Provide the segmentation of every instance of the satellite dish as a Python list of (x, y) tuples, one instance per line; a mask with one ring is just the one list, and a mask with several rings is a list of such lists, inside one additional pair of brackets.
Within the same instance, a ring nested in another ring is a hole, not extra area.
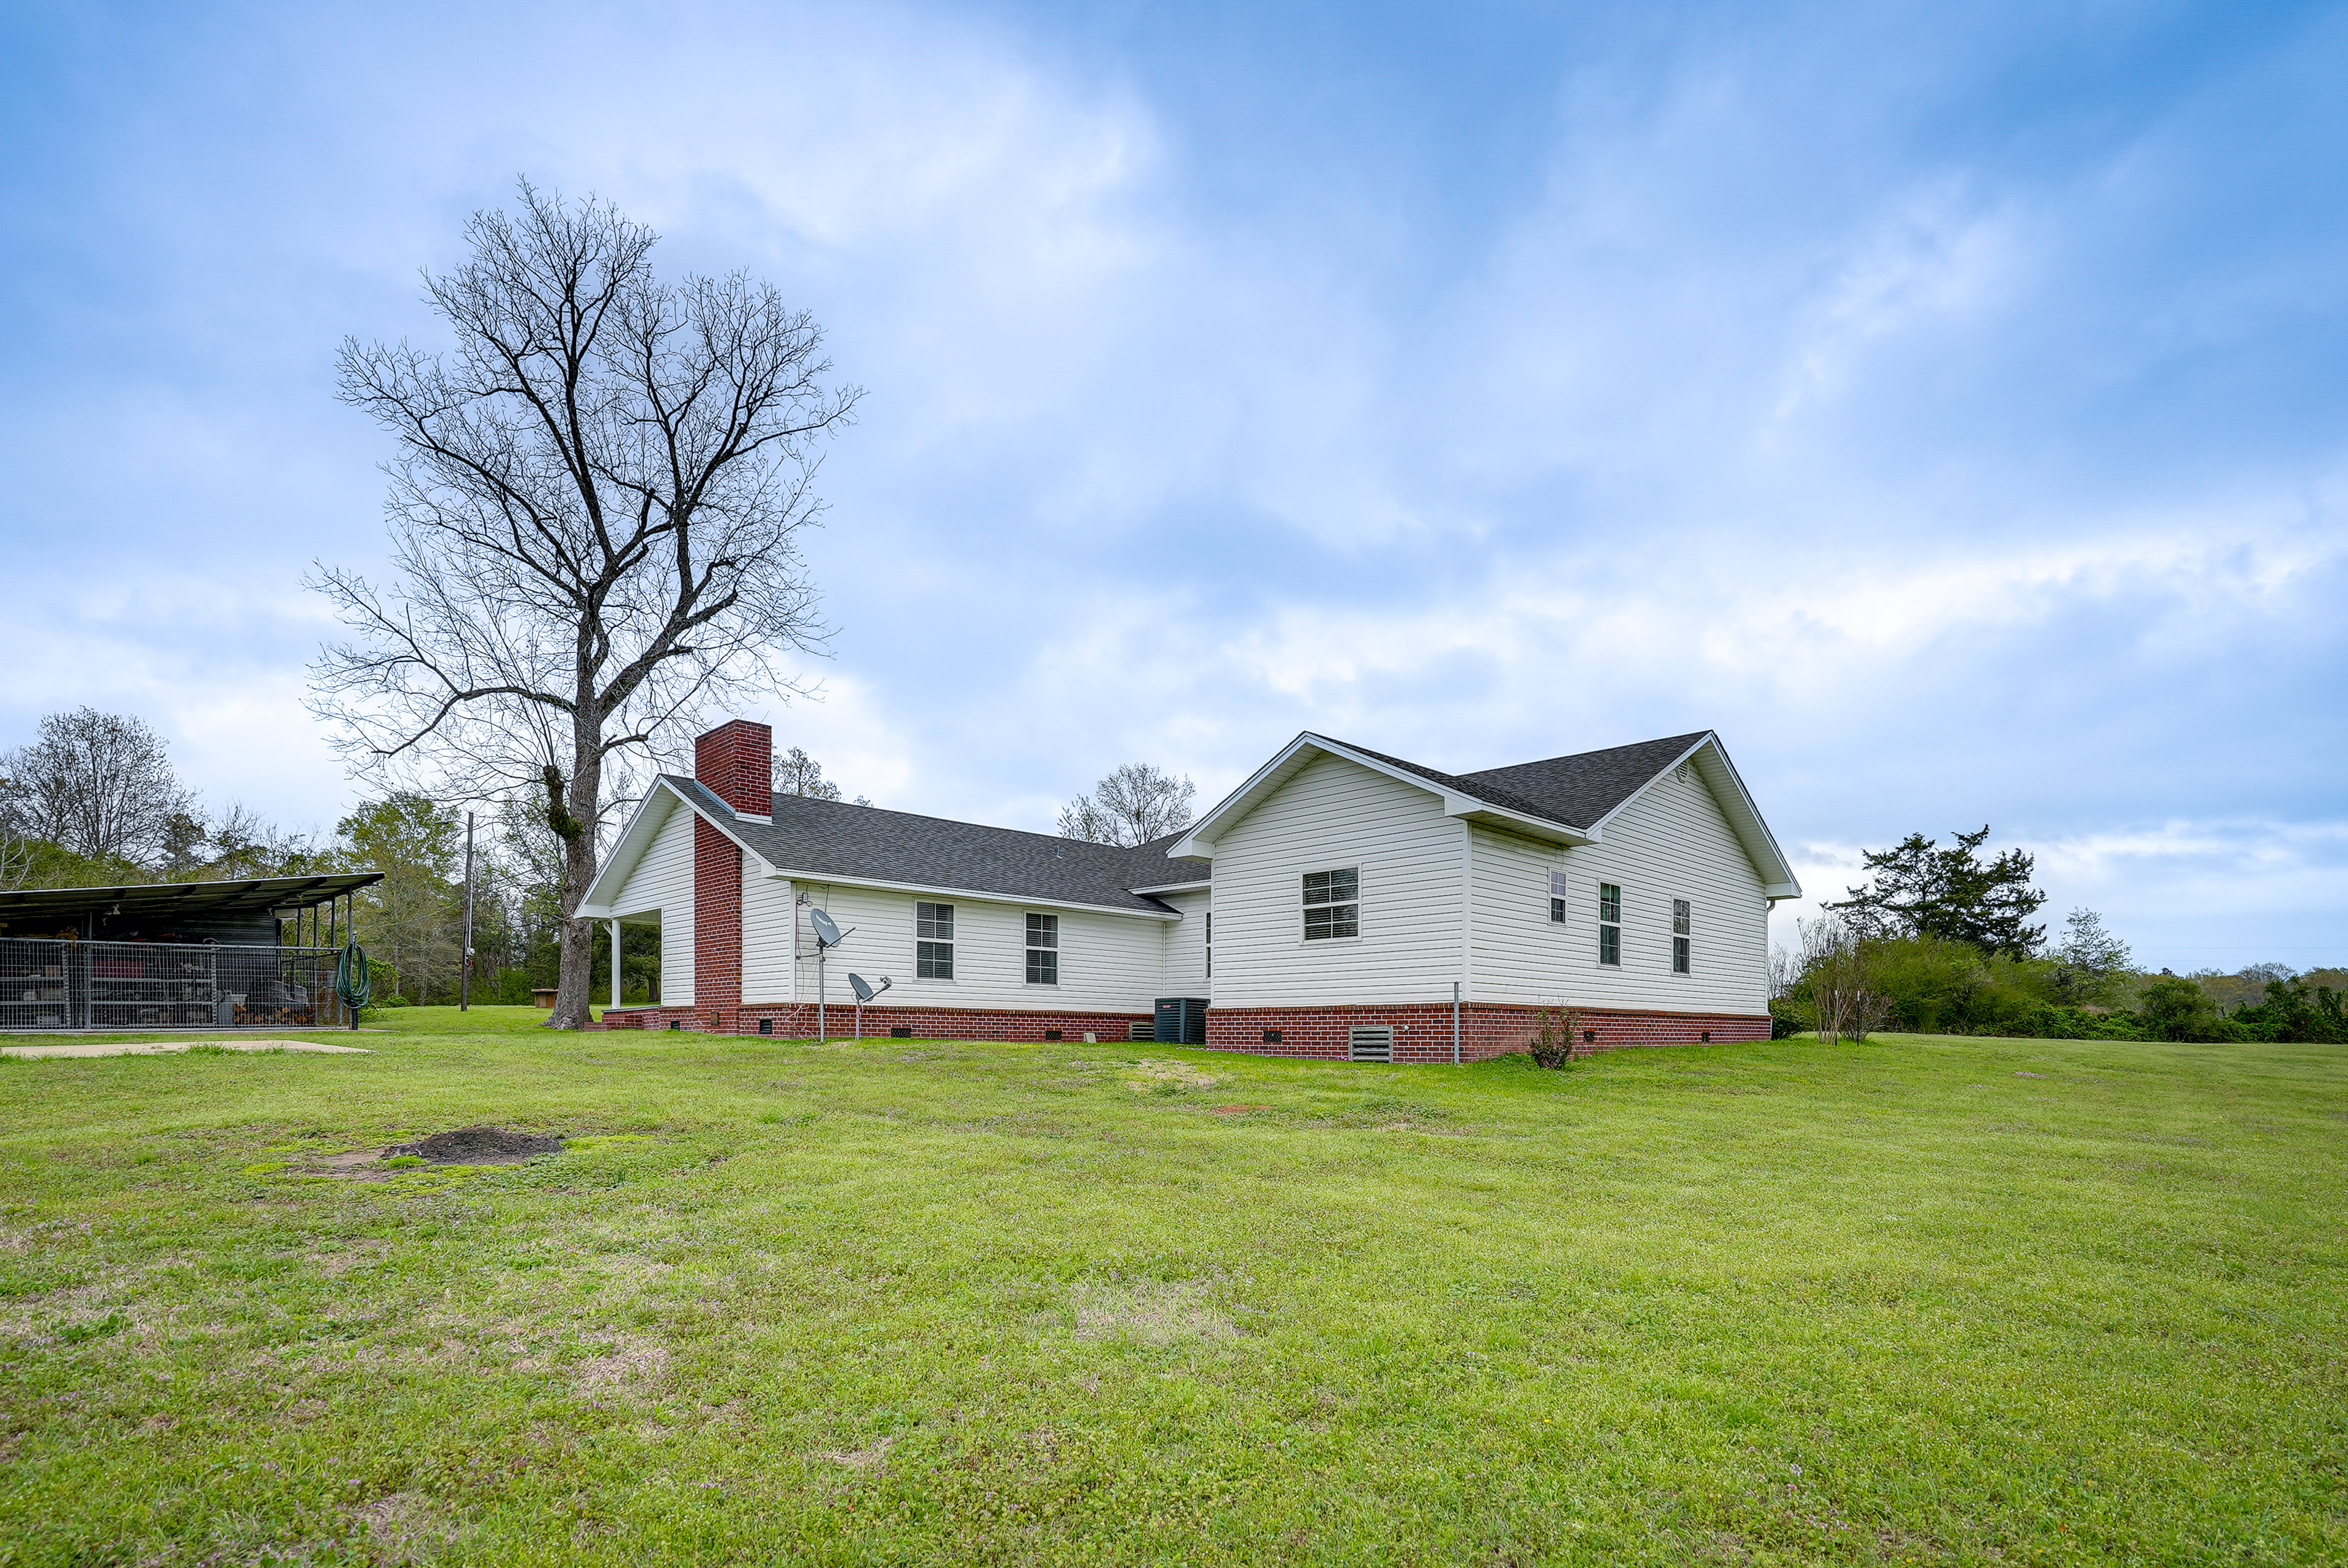
[(810, 921), (819, 944), (824, 947), (838, 946), (841, 940), (841, 934), (834, 922), (826, 912), (819, 908), (810, 908), (809, 914)]
[(852, 990), (860, 1002), (870, 1001), (877, 992), (860, 976), (851, 972), (849, 977)]

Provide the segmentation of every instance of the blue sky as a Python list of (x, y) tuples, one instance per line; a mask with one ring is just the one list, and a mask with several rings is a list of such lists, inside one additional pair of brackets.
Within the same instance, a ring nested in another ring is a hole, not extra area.
[(1717, 727), (1815, 896), (1840, 887), (1860, 845), (1981, 825), (2036, 850), (2054, 913), (2091, 905), (2156, 965), (2348, 962), (2348, 794), (2341, 784), (2348, 629), (2348, 7), (2065, 4), (1975, 5), (15, 6), (0, 17), (0, 120), (8, 140), (0, 378), (14, 654), (0, 680), (0, 744), (79, 702), (147, 715), (208, 798), (324, 827), (357, 796), (302, 708), (305, 666), (332, 624), (300, 582), (312, 560), (380, 561), (381, 438), (332, 395), (343, 335), (438, 341), (417, 273), (451, 263), (466, 214), (510, 200), (515, 177), (608, 198), (661, 231), (666, 270), (750, 268), (817, 313), (866, 405), (824, 470), (829, 524), (811, 549), (834, 627), (822, 701), (760, 713), (881, 804), (1037, 828), (1114, 763), (1146, 758), (1192, 774), (1210, 800), (1304, 727), (1458, 770)]

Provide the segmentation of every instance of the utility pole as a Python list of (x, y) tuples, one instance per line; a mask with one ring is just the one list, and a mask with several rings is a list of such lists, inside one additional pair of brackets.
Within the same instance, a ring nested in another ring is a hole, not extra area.
[(469, 1009), (469, 983), (474, 961), (474, 812), (467, 813), (467, 830), (464, 873), (465, 889), (462, 948), (460, 965), (460, 1012)]

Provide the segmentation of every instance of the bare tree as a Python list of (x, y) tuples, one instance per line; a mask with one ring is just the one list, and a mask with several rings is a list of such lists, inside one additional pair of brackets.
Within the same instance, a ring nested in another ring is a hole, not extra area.
[(842, 799), (841, 786), (823, 779), (821, 764), (795, 745), (783, 756), (776, 759), (773, 764), (773, 788), (776, 793), (833, 801)]
[(88, 706), (42, 719), (38, 741), (0, 760), (0, 773), (7, 777), (8, 815), (18, 834), (46, 841), (89, 859), (146, 867), (162, 858), (176, 819), (193, 813), (193, 795), (180, 785), (160, 736), (134, 716), (102, 713)]
[(376, 419), (397, 441), (387, 509), (399, 583), (381, 589), (353, 571), (322, 568), (312, 584), (334, 600), (354, 640), (327, 648), (315, 671), (314, 711), (329, 721), (355, 773), (429, 788), (440, 798), (493, 800), (525, 788), (564, 845), (556, 1028), (587, 1022), (592, 933), (574, 911), (597, 866), (597, 832), (635, 788), (652, 754), (681, 751), (706, 704), (758, 692), (786, 698), (796, 690), (778, 658), (819, 641), (814, 591), (796, 537), (818, 520), (815, 444), (850, 421), (858, 392), (831, 384), (817, 323), (746, 275), (658, 282), (648, 261), (656, 236), (602, 204), (568, 202), (522, 183), (519, 211), (478, 213), (466, 229), (471, 257), (453, 272), (426, 278), (427, 298), (457, 339), (446, 359), (402, 346), (345, 344), (342, 396)]
[(1869, 945), (1872, 938), (1862, 927), (1842, 917), (1836, 907), (1829, 906), (1818, 918), (1797, 923), (1801, 939), (1800, 974), (1807, 987), (1816, 1033), (1824, 1043), (1834, 1043), (1844, 1035), (1862, 1043), (1890, 1015), (1890, 1001), (1873, 986)]
[(1196, 787), (1187, 776), (1178, 778), (1149, 764), (1128, 764), (1118, 766), (1099, 782), (1092, 794), (1076, 796), (1060, 814), (1057, 829), (1062, 837), (1133, 847), (1189, 825)]
[(22, 886), (29, 876), (32, 866), (34, 845), (28, 836), (16, 796), (13, 757), (0, 757), (0, 890), (14, 890)]

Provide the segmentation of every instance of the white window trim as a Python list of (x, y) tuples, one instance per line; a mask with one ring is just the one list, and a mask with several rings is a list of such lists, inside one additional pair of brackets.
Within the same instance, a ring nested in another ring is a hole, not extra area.
[[(1358, 863), (1350, 866), (1333, 866), (1297, 874), (1300, 900), (1297, 909), (1299, 921), (1297, 943), (1299, 947), (1323, 948), (1357, 942), (1363, 939), (1361, 930), (1364, 907), (1362, 866)], [(1315, 905), (1303, 903), (1303, 884), (1305, 876), (1333, 873), (1348, 869), (1354, 875), (1354, 897), (1349, 900)], [(1303, 934), (1304, 918), (1312, 910), (1348, 907), (1354, 909), (1354, 934), (1349, 937), (1312, 938)]]
[[(1023, 986), (1058, 990), (1061, 985), (1060, 935), (1057, 914), (1045, 911), (1023, 910), (1021, 919)], [(1039, 948), (1028, 939), (1027, 917), (1039, 914), (1054, 922), (1052, 930), (1053, 943), (1047, 948)], [(1028, 959), (1033, 953), (1049, 951), (1054, 955), (1053, 968), (1055, 979), (1046, 982), (1027, 977)]]

